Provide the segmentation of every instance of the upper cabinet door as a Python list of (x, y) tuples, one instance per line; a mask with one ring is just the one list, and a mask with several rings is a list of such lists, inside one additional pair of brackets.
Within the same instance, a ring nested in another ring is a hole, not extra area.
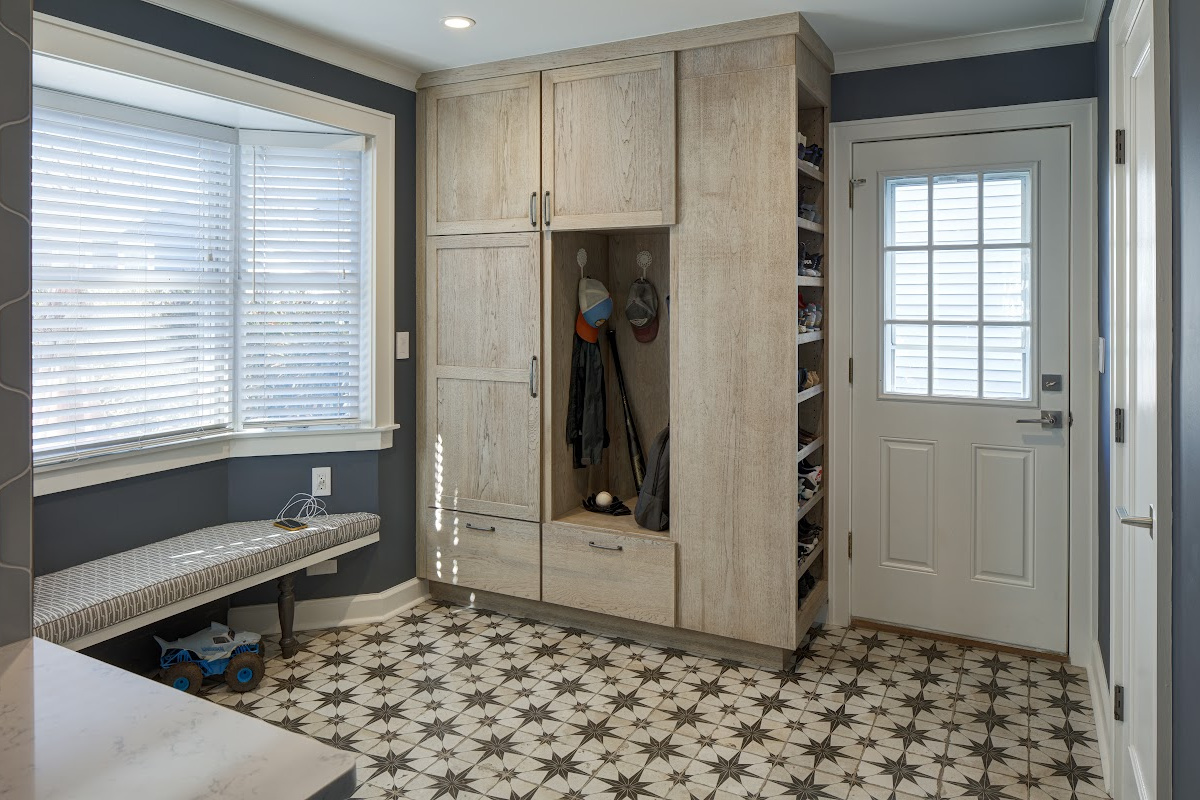
[(427, 237), (426, 262), (425, 420), (432, 446), (431, 475), (425, 484), (433, 488), (423, 502), (434, 507), (532, 521), (539, 520), (541, 399), (540, 257), (539, 233)]
[(540, 229), (539, 128), (540, 91), (539, 72), (435, 87), (427, 90), (425, 136), (427, 233), (433, 235), (530, 231)]
[(668, 225), (675, 223), (676, 130), (675, 109), (675, 53), (668, 53), (551, 70), (542, 74), (542, 128), (543, 226), (548, 230), (632, 227)]

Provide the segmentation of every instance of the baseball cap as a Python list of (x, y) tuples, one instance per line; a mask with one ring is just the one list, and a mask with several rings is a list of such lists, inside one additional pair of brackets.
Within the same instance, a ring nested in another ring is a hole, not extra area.
[(582, 312), (578, 312), (575, 326), (576, 334), (582, 339), (587, 342), (594, 343), (598, 343), (599, 333), (597, 328), (588, 324), (584, 317)]
[(643, 278), (639, 278), (630, 285), (626, 310), (626, 316), (630, 323), (635, 337), (639, 342), (646, 343), (653, 341), (656, 337), (659, 329), (658, 300), (656, 292), (652, 284)]
[(579, 307), (583, 317), (587, 324), (595, 328), (603, 324), (612, 316), (613, 304), (610, 294), (604, 285), (599, 280), (592, 278), (584, 278), (579, 281), (578, 290)]

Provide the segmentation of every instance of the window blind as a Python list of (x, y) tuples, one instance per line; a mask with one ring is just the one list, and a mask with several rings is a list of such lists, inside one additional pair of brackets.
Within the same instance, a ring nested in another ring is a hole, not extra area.
[(365, 342), (363, 249), (363, 153), (361, 147), (330, 146), (324, 149), (255, 143), (240, 145), (239, 280), (239, 414), (242, 425), (263, 426), (359, 421), (363, 415), (365, 383), (359, 364), (368, 363)]
[(234, 209), (233, 145), (228, 142), (38, 106), (34, 109), (32, 166), (33, 332), (33, 448), (39, 464), (212, 430), (225, 430), (232, 424)]

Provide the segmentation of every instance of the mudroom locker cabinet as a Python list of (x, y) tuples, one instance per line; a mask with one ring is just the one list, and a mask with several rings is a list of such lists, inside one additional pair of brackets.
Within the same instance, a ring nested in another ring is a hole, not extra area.
[[(825, 603), (823, 540), (801, 557), (797, 553), (798, 526), (824, 519), (823, 492), (798, 503), (794, 487), (800, 459), (822, 460), (824, 392), (792, 387), (799, 366), (824, 372), (824, 333), (798, 330), (792, 291), (823, 303), (824, 279), (798, 275), (799, 254), (823, 251), (824, 179), (819, 165), (798, 160), (797, 141), (820, 146), (826, 141), (831, 55), (799, 13), (426, 74), (418, 82), (418, 498), (418, 571), (437, 596), (777, 666), (797, 647)], [(671, 430), (670, 525), (664, 532), (644, 530), (630, 517), (601, 516), (582, 509), (582, 498), (604, 488), (636, 504), (610, 343), (600, 336), (606, 371), (610, 444), (600, 465), (575, 470), (564, 433), (579, 278), (584, 275), (602, 280), (614, 296), (613, 330), (640, 439), (645, 447), (668, 422)], [(636, 342), (624, 314), (627, 287), (643, 273), (658, 291), (660, 330), (653, 343)]]

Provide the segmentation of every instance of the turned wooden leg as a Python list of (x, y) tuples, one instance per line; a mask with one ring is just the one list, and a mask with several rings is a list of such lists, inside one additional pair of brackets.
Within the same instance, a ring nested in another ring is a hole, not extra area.
[(283, 657), (289, 659), (295, 656), (299, 649), (298, 643), (294, 635), (293, 627), (295, 608), (295, 598), (294, 589), (296, 572), (281, 577), (278, 581), (279, 596), (278, 601), (278, 610), (281, 632), (280, 645)]

